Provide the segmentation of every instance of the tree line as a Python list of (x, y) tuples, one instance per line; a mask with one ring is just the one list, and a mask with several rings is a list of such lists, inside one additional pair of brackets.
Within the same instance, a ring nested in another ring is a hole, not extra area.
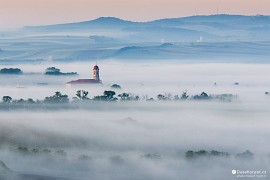
[(83, 102), (96, 101), (108, 101), (112, 102), (127, 101), (167, 101), (190, 100), (206, 100), (217, 99), (223, 101), (230, 101), (237, 97), (237, 96), (230, 94), (210, 95), (205, 92), (203, 92), (200, 94), (191, 96), (185, 91), (180, 95), (174, 95), (170, 93), (158, 94), (155, 98), (149, 97), (146, 95), (140, 97), (140, 96), (131, 93), (127, 93), (125, 92), (117, 95), (115, 91), (109, 90), (105, 90), (102, 95), (95, 96), (92, 98), (89, 97), (89, 92), (84, 90), (78, 90), (75, 95), (75, 97), (69, 98), (69, 96), (58, 91), (53, 95), (51, 96), (45, 97), (45, 99), (41, 100), (35, 100), (31, 98), (25, 99), (13, 99), (12, 97), (8, 96), (4, 96), (3, 95), (1, 104), (7, 105), (16, 104), (14, 105), (37, 104), (64, 104), (80, 102), (85, 101)]

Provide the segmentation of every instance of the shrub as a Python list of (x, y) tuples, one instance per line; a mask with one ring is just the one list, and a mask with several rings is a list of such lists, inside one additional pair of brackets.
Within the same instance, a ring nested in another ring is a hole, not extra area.
[(114, 84), (110, 87), (113, 89), (121, 89), (121, 86), (117, 84)]

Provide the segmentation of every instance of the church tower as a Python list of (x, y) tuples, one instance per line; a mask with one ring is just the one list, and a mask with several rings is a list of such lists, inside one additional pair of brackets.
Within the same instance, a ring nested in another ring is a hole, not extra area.
[(97, 81), (100, 81), (99, 72), (99, 68), (96, 64), (93, 68), (93, 79)]

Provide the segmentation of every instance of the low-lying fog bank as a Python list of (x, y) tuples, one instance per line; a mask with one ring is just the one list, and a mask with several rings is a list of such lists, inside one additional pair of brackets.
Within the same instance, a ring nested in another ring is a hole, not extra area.
[[(103, 103), (99, 109), (49, 112), (44, 111), (32, 112), (27, 111), (1, 112), (0, 129), (0, 160), (10, 169), (8, 170), (1, 166), (0, 173), (5, 178), (17, 174), (29, 174), (76, 179), (170, 179), (233, 179), (237, 176), (232, 174), (232, 170), (251, 170), (256, 171), (260, 170), (270, 172), (269, 121), (270, 110), (268, 105), (250, 103), (190, 102), (177, 103), (167, 102), (151, 102), (147, 103), (136, 103), (115, 105)], [(193, 154), (187, 151), (193, 151)]]
[[(92, 78), (93, 63), (54, 64), (50, 61), (46, 64), (32, 65), (27, 64), (12, 66), (20, 68), (28, 74), (11, 76), (7, 75), (0, 76), (0, 97), (9, 96), (16, 100), (29, 98), (42, 100), (58, 91), (69, 96), (70, 100), (76, 95), (77, 90), (87, 90), (91, 99), (98, 95), (102, 95), (105, 90), (110, 90), (112, 84), (120, 84), (123, 89), (113, 89), (117, 95), (123, 93), (130, 93), (138, 96), (157, 99), (157, 95), (169, 93), (180, 96), (183, 92), (187, 91), (188, 95), (196, 95), (204, 91), (210, 95), (221, 94), (231, 94), (237, 96), (237, 100), (229, 102), (213, 101), (143, 101), (105, 102), (93, 101), (82, 108), (76, 108), (47, 110), (25, 111), (21, 109), (12, 111), (0, 111), (0, 180), (48, 179), (99, 180), (136, 180), (149, 179), (153, 180), (198, 179), (219, 179), (223, 180), (234, 179), (244, 171), (261, 171), (270, 173), (269, 121), (270, 113), (270, 95), (264, 92), (270, 92), (269, 72), (270, 64), (186, 64), (174, 62), (133, 62), (103, 61), (98, 63), (103, 86), (84, 86), (66, 87), (65, 82), (81, 78)], [(47, 76), (40, 74), (30, 74), (43, 72), (46, 67), (55, 66), (66, 72), (78, 72), (80, 77), (54, 76)], [(74, 105), (81, 107), (80, 103)]]
[[(270, 91), (270, 83), (267, 77), (270, 76), (269, 70), (270, 64), (201, 64), (197, 63), (191, 64), (180, 63), (176, 61), (164, 61), (157, 62), (153, 61), (141, 62), (105, 61), (98, 62), (100, 70), (100, 77), (104, 86), (79, 86), (67, 87), (65, 84), (70, 81), (82, 78), (92, 78), (92, 70), (95, 63), (60, 63), (56, 64), (50, 61), (50, 62), (33, 65), (29, 64), (9, 65), (11, 66), (1, 65), (0, 68), (10, 67), (22, 69), (27, 75), (0, 75), (0, 81), (1, 87), (0, 92), (0, 96), (10, 96), (14, 99), (26, 98), (38, 99), (42, 99), (59, 91), (63, 94), (67, 94), (70, 97), (74, 97), (77, 90), (85, 90), (89, 92), (89, 97), (93, 97), (102, 94), (104, 90), (108, 90), (112, 84), (119, 84), (123, 88), (116, 91), (117, 94), (124, 92), (142, 96), (147, 95), (154, 98), (159, 94), (170, 93), (178, 95), (187, 90), (190, 95), (198, 94), (204, 91), (210, 94), (229, 94), (238, 95), (242, 100), (253, 101), (265, 100), (265, 92)], [(31, 74), (31, 72), (38, 73), (42, 73), (46, 68), (52, 66), (59, 68), (64, 72), (78, 72), (80, 76), (47, 76), (40, 74)]]

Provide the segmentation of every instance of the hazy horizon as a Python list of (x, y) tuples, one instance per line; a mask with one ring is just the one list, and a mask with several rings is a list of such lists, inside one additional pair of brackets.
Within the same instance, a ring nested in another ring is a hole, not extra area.
[[(121, 85), (122, 89), (112, 89), (118, 94), (126, 92), (142, 97), (139, 101), (130, 101), (120, 100), (116, 102), (88, 101), (79, 101), (68, 104), (47, 104), (51, 109), (34, 109), (42, 104), (35, 104), (28, 109), (1, 109), (0, 130), (0, 180), (27, 180), (31, 179), (60, 180), (86, 180), (90, 179), (101, 180), (139, 180), (143, 179), (152, 180), (173, 180), (177, 179), (196, 180), (212, 179), (233, 180), (242, 174), (233, 175), (232, 170), (266, 171), (267, 175), (260, 177), (267, 180), (270, 169), (269, 133), (270, 97), (264, 93), (270, 89), (268, 78), (270, 64), (206, 64), (198, 62), (194, 64), (184, 64), (166, 60), (162, 62), (135, 62), (105, 61), (99, 62), (100, 76), (104, 86), (97, 87), (93, 86), (69, 87), (64, 86), (66, 81), (81, 78), (91, 78), (93, 62), (87, 62), (70, 64), (66, 63), (24, 64), (19, 66), (26, 74), (16, 76), (6, 75), (0, 80), (0, 95), (9, 95), (15, 99), (24, 98), (43, 99), (57, 91), (68, 95), (71, 99), (79, 89), (87, 90), (89, 99), (99, 95), (105, 90), (110, 90), (110, 84), (115, 83)], [(210, 95), (227, 94), (237, 95), (232, 101), (214, 100), (157, 100), (157, 94), (161, 93), (169, 96), (180, 95), (186, 90), (190, 97), (203, 91)], [(45, 68), (52, 65), (56, 66), (65, 72), (77, 70), (81, 77), (47, 77), (37, 72), (43, 72)], [(199, 150), (214, 151), (217, 155), (210, 154), (189, 157), (186, 152)], [(67, 105), (71, 109), (61, 109), (62, 105)], [(155, 99), (154, 101), (146, 101), (143, 97)], [(49, 83), (41, 86), (37, 82)], [(1, 104), (2, 108), (12, 104)], [(224, 156), (221, 152), (229, 154)]]
[(5, 29), (25, 26), (34, 25), (59, 24), (60, 23), (77, 22), (95, 19), (99, 17), (115, 17), (127, 20), (144, 22), (158, 19), (169, 18), (183, 17), (187, 16), (200, 15), (227, 14), (252, 15), (269, 15), (270, 11), (268, 7), (270, 6), (270, 1), (266, 0), (262, 0), (258, 1), (254, 0), (239, 0), (235, 1), (229, 0), (206, 0), (202, 1), (194, 0), (187, 2), (183, 0), (169, 0), (165, 2), (161, 0), (155, 1), (155, 3), (148, 0), (144, 1), (140, 0), (127, 2), (122, 0), (115, 0), (112, 4), (111, 0), (103, 0), (99, 1), (95, 0), (66, 0), (68, 1), (59, 0), (51, 1), (53, 0), (40, 1), (28, 0), (18, 1), (12, 0), (8, 1), (0, 0), (1, 4), (0, 29)]

